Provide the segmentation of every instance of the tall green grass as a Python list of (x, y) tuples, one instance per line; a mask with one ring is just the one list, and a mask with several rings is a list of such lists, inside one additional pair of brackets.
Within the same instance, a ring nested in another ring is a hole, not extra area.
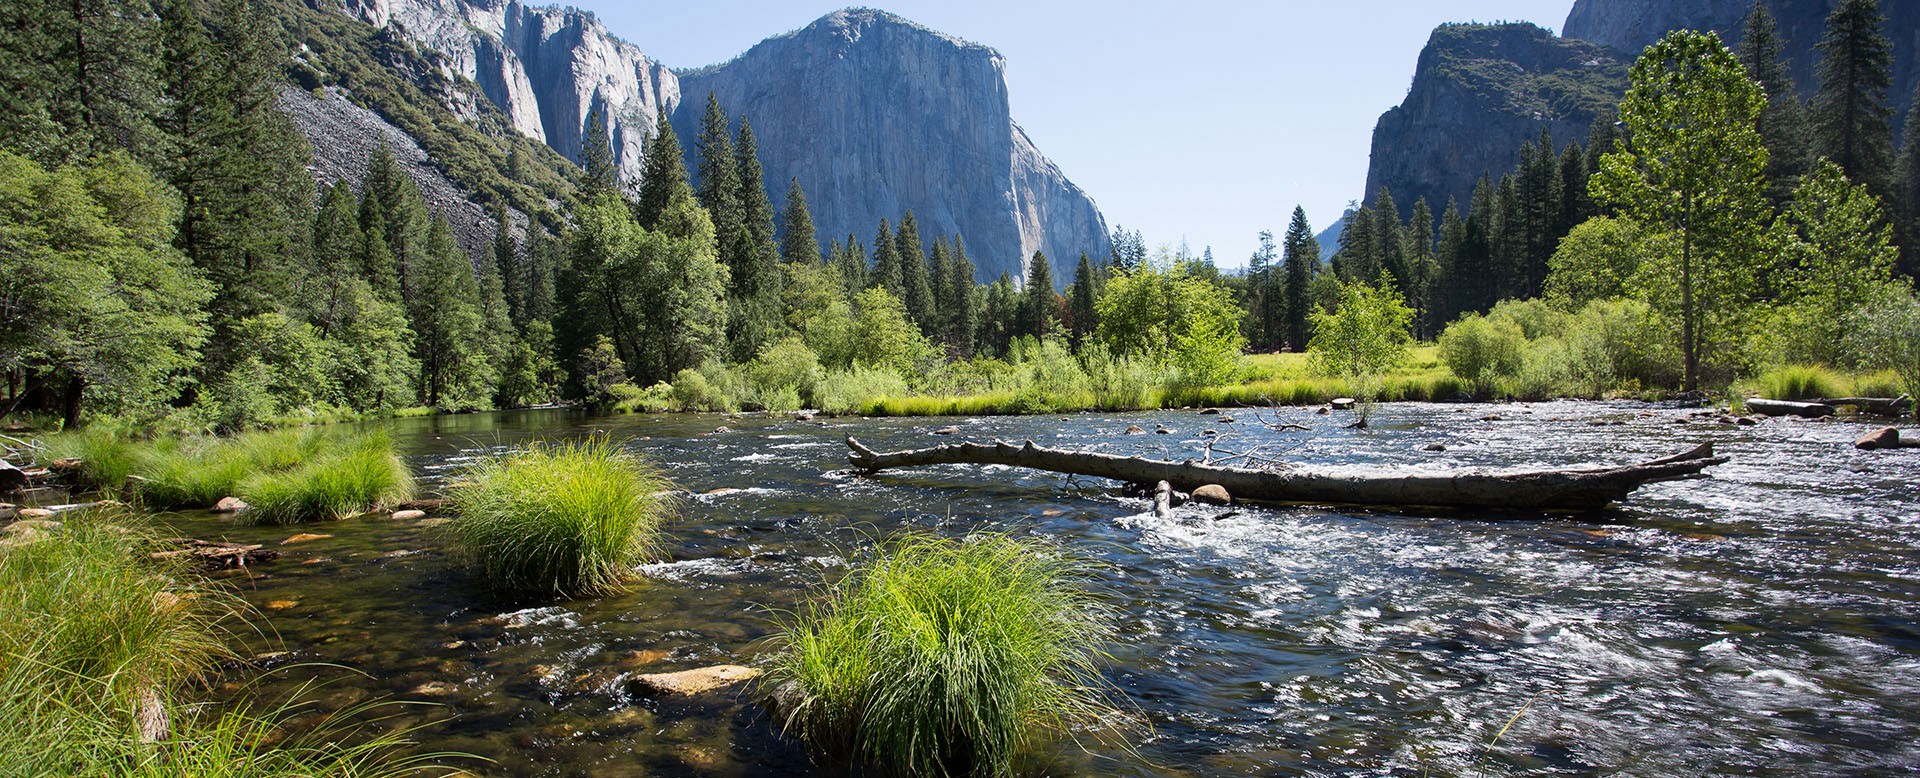
[(353, 710), (292, 732), (280, 723), (291, 709), (260, 717), (241, 709), (209, 715), (192, 705), (188, 692), (230, 658), (229, 633), (244, 622), (245, 607), (229, 592), (180, 567), (150, 559), (154, 536), (139, 516), (121, 508), (63, 514), (60, 527), (0, 545), (0, 731), (7, 740), (0, 750), (0, 775), (150, 778), (289, 778), (293, 776), (385, 777), (412, 774), (440, 755), (404, 757), (405, 731), (361, 737), (346, 723)]
[(1088, 569), (1040, 542), (991, 533), (960, 540), (910, 537), (890, 544), (877, 558), (841, 582), (827, 599), (786, 626), (780, 638), (784, 647), (767, 679), (792, 691), (782, 726), (827, 759), (901, 775), (1010, 775), (1017, 757), (1041, 734), (1111, 719), (1099, 667), (1112, 634), (1111, 611), (1088, 591)]
[(662, 524), (672, 511), (668, 480), (655, 467), (619, 449), (603, 436), (576, 442), (536, 443), (523, 450), (476, 461), (449, 492), (456, 518), (450, 529), (472, 565), (491, 586), (503, 591), (571, 596), (592, 595), (618, 590), (634, 576), (634, 567), (650, 558), (660, 545)]
[(122, 487), (141, 465), (143, 460), (142, 446), (106, 426), (94, 426), (50, 436), (46, 440), (45, 460), (79, 459), (80, 463), (79, 476), (86, 486), (104, 489), (116, 489)]
[(319, 454), (326, 447), (345, 438), (312, 429), (249, 433), (226, 438), (201, 437), (156, 440), (139, 472), (145, 479), (135, 492), (144, 506), (161, 509), (211, 506), (223, 497), (239, 495), (241, 483), (254, 474), (286, 471)]
[(1748, 387), (1762, 398), (1776, 400), (1802, 400), (1841, 396), (1848, 382), (1845, 376), (1823, 366), (1807, 365), (1789, 365), (1768, 370), (1750, 379)]
[(394, 454), (390, 438), (381, 432), (333, 443), (294, 467), (256, 474), (241, 482), (237, 491), (250, 508), (243, 514), (257, 524), (287, 524), (308, 521), (345, 519), (413, 496), (414, 480), (404, 463)]

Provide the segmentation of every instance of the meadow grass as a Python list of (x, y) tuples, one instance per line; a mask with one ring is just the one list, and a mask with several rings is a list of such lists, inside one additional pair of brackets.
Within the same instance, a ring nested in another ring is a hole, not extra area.
[(1847, 377), (1826, 367), (1813, 365), (1789, 365), (1768, 370), (1753, 377), (1746, 382), (1747, 390), (1765, 399), (1778, 400), (1802, 400), (1840, 396), (1851, 382)]
[(143, 463), (143, 446), (107, 426), (96, 426), (46, 437), (45, 461), (75, 459), (80, 461), (79, 477), (88, 486), (103, 489), (117, 489), (124, 485)]
[(210, 507), (223, 497), (239, 495), (239, 485), (255, 473), (272, 473), (290, 469), (319, 454), (329, 443), (337, 443), (341, 437), (312, 429), (297, 429), (242, 434), (227, 438), (202, 437), (155, 440), (138, 472), (145, 479), (134, 492), (143, 505), (154, 508)]
[(402, 756), (406, 731), (387, 732), (363, 738), (346, 723), (359, 709), (294, 729), (281, 725), (292, 707), (261, 717), (240, 709), (214, 714), (199, 712), (186, 694), (234, 656), (228, 646), (233, 628), (244, 624), (248, 611), (230, 591), (176, 565), (149, 558), (155, 536), (142, 517), (122, 507), (63, 513), (60, 525), (0, 543), (0, 732), (6, 732), (7, 745), (0, 749), (0, 775), (107, 776), (118, 778), (257, 778), (325, 775), (359, 778), (411, 775), (442, 755)]
[(456, 519), (449, 529), (473, 567), (488, 584), (498, 590), (528, 594), (593, 595), (616, 591), (632, 579), (635, 567), (656, 554), (662, 535), (661, 526), (671, 513), (670, 483), (657, 468), (613, 445), (606, 437), (594, 437), (583, 441), (533, 444), (525, 449), (476, 461), (449, 491)]
[(887, 544), (874, 559), (841, 581), (824, 601), (798, 615), (777, 638), (783, 646), (767, 679), (774, 687), (790, 689), (782, 725), (826, 759), (898, 775), (1009, 775), (1022, 752), (1043, 732), (1102, 722), (1113, 716), (1098, 668), (1112, 635), (1111, 610), (1089, 592), (1089, 569), (1042, 542), (984, 533), (963, 539), (909, 537)]
[(394, 454), (390, 437), (381, 432), (340, 441), (332, 441), (311, 457), (290, 468), (254, 474), (239, 484), (239, 495), (250, 507), (243, 515), (255, 524), (287, 524), (308, 521), (345, 519), (413, 496), (414, 480), (403, 462)]

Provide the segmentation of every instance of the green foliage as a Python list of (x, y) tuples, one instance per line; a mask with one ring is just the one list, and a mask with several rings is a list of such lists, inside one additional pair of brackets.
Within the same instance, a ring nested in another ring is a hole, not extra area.
[(766, 399), (748, 403), (766, 410), (796, 410), (800, 399), (812, 398), (824, 372), (817, 354), (798, 337), (788, 337), (767, 347), (743, 368), (750, 394), (758, 398), (782, 397), (791, 392), (795, 407), (772, 407), (773, 403)]
[(1897, 259), (1891, 232), (1877, 201), (1864, 187), (1851, 184), (1836, 164), (1821, 159), (1801, 182), (1784, 217), (1792, 236), (1783, 248), (1794, 261), (1787, 276), (1790, 309), (1782, 312), (1782, 323), (1770, 329), (1781, 336), (1784, 361), (1807, 361), (1851, 369), (1869, 359), (1854, 340), (1858, 307), (1881, 297), (1881, 289), (1895, 286), (1892, 270)]
[(1443, 360), (1451, 372), (1474, 386), (1476, 394), (1486, 393), (1499, 380), (1513, 377), (1520, 371), (1522, 352), (1526, 344), (1526, 336), (1520, 326), (1509, 319), (1486, 317), (1470, 314), (1449, 325), (1439, 338), (1439, 346)]
[(1370, 284), (1356, 281), (1339, 283), (1338, 308), (1317, 312), (1311, 318), (1313, 334), (1309, 349), (1319, 369), (1326, 374), (1363, 382), (1390, 369), (1405, 356), (1410, 341), (1413, 312), (1389, 283)]
[(373, 434), (342, 441), (297, 466), (280, 471), (257, 473), (239, 484), (240, 497), (251, 507), (242, 516), (255, 524), (283, 524), (348, 518), (412, 496), (414, 481), (405, 464), (393, 453), (391, 441), (383, 434)]
[(143, 506), (159, 509), (211, 507), (222, 498), (240, 494), (240, 484), (255, 474), (284, 471), (317, 456), (329, 446), (342, 444), (342, 436), (325, 434), (312, 429), (250, 433), (228, 437), (161, 438), (145, 451), (138, 473), (143, 479), (134, 493)]
[(180, 206), (175, 194), (125, 155), (111, 154), (85, 166), (47, 170), (28, 159), (0, 149), (0, 301), (0, 370), (22, 370), (29, 381), (62, 394), (67, 426), (77, 424), (83, 398), (110, 412), (152, 407), (170, 398), (192, 366), (207, 335), (205, 307), (213, 291), (170, 243)]
[(1889, 193), (1889, 176), (1894, 164), (1891, 123), (1892, 112), (1885, 95), (1890, 84), (1893, 61), (1892, 44), (1883, 32), (1886, 17), (1880, 12), (1878, 0), (1838, 0), (1827, 18), (1825, 34), (1816, 47), (1821, 56), (1816, 70), (1819, 85), (1810, 106), (1818, 153), (1840, 167), (1849, 178), (1866, 186), (1877, 195)]
[(802, 613), (782, 631), (783, 650), (768, 677), (773, 684), (791, 683), (798, 690), (781, 724), (826, 758), (899, 775), (1011, 775), (1015, 761), (1043, 728), (1058, 732), (1101, 723), (1110, 716), (1099, 671), (1103, 645), (1113, 637), (1110, 610), (1090, 594), (1088, 568), (1042, 543), (1005, 535), (978, 535), (960, 540), (909, 538), (892, 542), (871, 561), (841, 582), (826, 600)]
[(735, 410), (737, 406), (731, 393), (715, 385), (704, 371), (688, 368), (676, 373), (671, 383), (674, 402), (677, 408), (684, 411), (703, 412), (707, 411), (720, 412)]
[(1121, 357), (1145, 359), (1154, 365), (1178, 371), (1179, 381), (1188, 385), (1208, 385), (1236, 380), (1241, 370), (1241, 353), (1247, 343), (1239, 328), (1246, 312), (1234, 301), (1232, 293), (1216, 280), (1195, 276), (1185, 263), (1147, 263), (1136, 269), (1113, 274), (1095, 307), (1099, 321), (1096, 337), (1113, 354)]
[(1768, 156), (1754, 124), (1766, 100), (1738, 60), (1714, 34), (1678, 30), (1647, 49), (1631, 68), (1631, 86), (1620, 109), (1629, 133), (1619, 152), (1607, 154), (1590, 184), (1594, 199), (1609, 203), (1646, 228), (1671, 232), (1677, 251), (1647, 257), (1633, 286), (1642, 299), (1679, 321), (1685, 391), (1697, 390), (1710, 346), (1728, 341), (1749, 307), (1756, 275), (1750, 259), (1761, 254), (1759, 242), (1765, 232), (1764, 170)]
[(1897, 375), (1904, 394), (1920, 398), (1920, 303), (1910, 291), (1884, 288), (1875, 293), (1875, 297), (1857, 311), (1856, 326), (1869, 366), (1893, 371)]
[(617, 591), (633, 578), (633, 568), (657, 554), (662, 538), (661, 526), (672, 514), (671, 485), (657, 468), (618, 448), (603, 436), (575, 442), (534, 444), (525, 449), (476, 461), (449, 492), (457, 518), (450, 528), (468, 560), (489, 586), (509, 592), (590, 596)]
[(1549, 272), (1545, 289), (1546, 297), (1569, 308), (1585, 305), (1588, 301), (1625, 296), (1644, 256), (1664, 249), (1647, 246), (1646, 238), (1632, 222), (1608, 216), (1597, 216), (1573, 228), (1562, 240), (1549, 261)]
[(906, 381), (897, 371), (857, 364), (845, 370), (829, 370), (815, 388), (814, 402), (820, 410), (829, 414), (844, 415), (866, 413), (873, 403), (883, 398), (907, 396), (909, 392)]
[(80, 459), (80, 475), (83, 485), (101, 489), (118, 489), (143, 465), (143, 453), (139, 445), (109, 427), (94, 425), (85, 428), (67, 431), (47, 438), (46, 460)]
[(851, 332), (848, 360), (851, 364), (879, 367), (904, 375), (914, 372), (935, 356), (935, 350), (909, 318), (905, 305), (884, 286), (875, 286), (862, 291), (854, 297), (853, 306), (856, 311)]

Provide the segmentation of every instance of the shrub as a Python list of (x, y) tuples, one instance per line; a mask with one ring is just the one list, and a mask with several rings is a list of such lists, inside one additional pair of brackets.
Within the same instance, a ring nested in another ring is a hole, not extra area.
[[(750, 393), (763, 398), (789, 390), (800, 398), (811, 398), (823, 372), (818, 355), (798, 337), (788, 337), (763, 349), (758, 356), (743, 368)], [(769, 410), (790, 410), (790, 408), (765, 408)]]
[(888, 397), (905, 397), (908, 393), (907, 383), (899, 374), (888, 369), (857, 365), (849, 370), (828, 372), (816, 388), (816, 403), (821, 411), (831, 414), (856, 414), (865, 412), (868, 406), (880, 399)]
[(780, 638), (785, 647), (767, 678), (794, 691), (782, 725), (824, 756), (901, 775), (1008, 775), (1014, 760), (1041, 727), (1061, 728), (1098, 722), (1112, 713), (1103, 704), (1098, 667), (1102, 644), (1111, 638), (1110, 611), (1087, 591), (1087, 569), (1039, 542), (1002, 535), (983, 535), (960, 540), (913, 538), (893, 543), (868, 564), (842, 581), (825, 601), (786, 626)]
[(277, 472), (259, 473), (242, 482), (239, 495), (251, 508), (243, 515), (256, 524), (285, 524), (307, 521), (344, 519), (408, 497), (413, 493), (413, 480), (404, 463), (393, 453), (390, 439), (382, 433), (336, 443), (298, 466)]
[(1438, 339), (1442, 359), (1453, 374), (1473, 385), (1476, 393), (1483, 393), (1500, 380), (1514, 376), (1520, 370), (1526, 338), (1521, 327), (1512, 321), (1469, 314), (1449, 325)]
[(535, 444), (524, 450), (478, 460), (449, 492), (457, 518), (450, 528), (467, 558), (491, 586), (504, 591), (574, 596), (599, 594), (617, 590), (633, 576), (633, 568), (656, 552), (661, 537), (660, 526), (671, 512), (671, 499), (662, 494), (672, 486), (656, 468), (612, 445), (606, 438), (598, 437), (579, 442)]
[(727, 392), (715, 386), (706, 373), (688, 367), (676, 373), (672, 382), (673, 396), (676, 407), (684, 411), (729, 411), (735, 409), (735, 404)]

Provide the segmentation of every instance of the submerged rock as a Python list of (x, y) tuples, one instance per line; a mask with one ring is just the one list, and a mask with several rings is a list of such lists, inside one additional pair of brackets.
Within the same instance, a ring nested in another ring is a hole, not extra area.
[(334, 536), (328, 534), (300, 533), (289, 537), (281, 542), (281, 545), (285, 545), (301, 543), (330, 538)]
[(426, 517), (425, 511), (414, 509), (409, 510), (402, 510), (396, 511), (392, 514), (391, 518), (402, 521), (410, 521), (422, 519)]
[(959, 434), (960, 430), (957, 426), (947, 426), (932, 431), (932, 434), (937, 435), (954, 435)]
[(764, 670), (737, 665), (718, 665), (670, 673), (644, 674), (634, 676), (628, 681), (629, 691), (636, 694), (656, 694), (695, 695), (762, 676)]
[(1124, 430), (1124, 434), (1129, 435), (1137, 435), (1146, 434), (1146, 431), (1142, 428), (1136, 425), (1130, 425)]
[(1422, 451), (1435, 452), (1443, 452), (1447, 450), (1447, 448), (1444, 444), (1438, 443), (1431, 443), (1423, 447)]

